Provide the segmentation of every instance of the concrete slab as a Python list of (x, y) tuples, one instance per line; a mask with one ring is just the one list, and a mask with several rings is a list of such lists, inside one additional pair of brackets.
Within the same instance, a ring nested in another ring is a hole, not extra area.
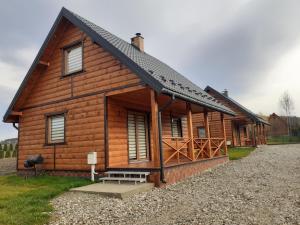
[(77, 192), (93, 193), (108, 197), (111, 197), (123, 199), (137, 193), (149, 191), (153, 189), (154, 185), (153, 183), (139, 183), (135, 184), (129, 183), (120, 183), (122, 184), (115, 183), (110, 182), (112, 183), (105, 182), (107, 183), (97, 183), (81, 187), (71, 189), (70, 191)]

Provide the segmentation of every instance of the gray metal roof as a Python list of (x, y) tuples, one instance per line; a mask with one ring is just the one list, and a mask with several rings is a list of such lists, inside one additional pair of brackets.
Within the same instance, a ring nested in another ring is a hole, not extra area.
[(195, 84), (190, 81), (185, 77), (161, 61), (145, 52), (139, 50), (135, 47), (129, 43), (111, 33), (91, 22), (74, 13), (69, 11), (71, 13), (84, 24), (90, 28), (103, 38), (114, 47), (122, 53), (127, 57), (134, 63), (139, 67), (145, 71), (150, 78), (155, 79), (150, 82), (159, 86), (160, 91), (173, 92), (176, 96), (176, 92), (181, 97), (185, 97), (189, 99), (202, 105), (207, 106), (220, 111), (235, 115), (232, 111), (220, 103), (219, 103), (211, 96)]
[(62, 18), (65, 18), (82, 30), (93, 39), (94, 42), (100, 45), (105, 49), (110, 52), (124, 64), (127, 66), (141, 78), (141, 80), (159, 92), (171, 94), (188, 101), (219, 111), (232, 115), (236, 114), (231, 110), (217, 101), (198, 86), (190, 81), (182, 75), (164, 63), (152, 56), (139, 50), (134, 46), (109, 32), (93, 23), (70, 11), (65, 8), (62, 8), (46, 39), (17, 92), (4, 117), (4, 121), (7, 119), (23, 89), (28, 81), (31, 74), (37, 65), (39, 60)]
[(242, 105), (238, 102), (228, 96), (225, 95), (219, 92), (213, 88), (209, 86), (208, 85), (205, 89), (205, 91), (209, 91), (211, 90), (215, 92), (221, 96), (225, 99), (231, 102), (241, 109), (243, 111), (256, 122), (263, 123), (269, 125), (270, 125), (269, 123), (247, 108)]

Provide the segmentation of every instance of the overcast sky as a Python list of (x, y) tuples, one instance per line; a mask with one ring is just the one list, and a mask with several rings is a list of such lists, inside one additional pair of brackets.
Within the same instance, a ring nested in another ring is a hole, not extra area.
[[(10, 0), (1, 2), (0, 13), (0, 113), (2, 117), (51, 27), (62, 6), (71, 10), (124, 39), (129, 40), (134, 33), (141, 32), (145, 39), (145, 51), (165, 62), (203, 88), (208, 84), (220, 91), (227, 87), (229, 95), (254, 112), (268, 114), (275, 112), (280, 113), (278, 102), (279, 96), (287, 89), (294, 100), (295, 106), (294, 114), (300, 115), (300, 0), (210, 0), (202, 1), (198, 0), (164, 1), (159, 0), (93, 1), (86, 0), (78, 1), (33, 1), (18, 1)], [(16, 133), (10, 124), (0, 123), (0, 139), (15, 137)]]

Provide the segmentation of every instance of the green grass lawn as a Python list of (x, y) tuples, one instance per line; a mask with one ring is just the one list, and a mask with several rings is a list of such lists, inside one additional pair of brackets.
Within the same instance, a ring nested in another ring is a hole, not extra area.
[(268, 137), (267, 142), (267, 144), (289, 144), (300, 143), (300, 137), (298, 136), (279, 136), (275, 137)]
[(240, 148), (236, 147), (238, 148), (229, 148), (229, 152), (228, 150), (229, 155), (229, 159), (232, 160), (236, 160), (247, 156), (256, 148), (252, 147), (244, 147)]
[(49, 218), (49, 212), (51, 212), (52, 208), (49, 201), (56, 196), (74, 187), (85, 185), (91, 182), (87, 180), (78, 178), (62, 177), (58, 177), (42, 176), (25, 179), (17, 176), (0, 176), (0, 225), (30, 225), (45, 224)]

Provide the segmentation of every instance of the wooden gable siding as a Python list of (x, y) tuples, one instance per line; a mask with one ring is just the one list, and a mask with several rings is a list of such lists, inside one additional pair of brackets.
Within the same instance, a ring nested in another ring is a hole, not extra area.
[[(23, 162), (29, 155), (40, 154), (45, 158), (44, 168), (52, 170), (56, 164), (56, 170), (88, 170), (90, 169), (86, 161), (87, 153), (91, 151), (98, 151), (98, 161), (97, 170), (104, 170), (104, 162), (104, 96), (106, 91), (116, 88), (121, 88), (125, 86), (134, 86), (140, 84), (140, 79), (125, 66), (120, 63), (116, 58), (99, 46), (93, 43), (93, 41), (76, 27), (69, 23), (59, 41), (53, 49), (48, 60), (50, 65), (43, 70), (36, 78), (35, 85), (30, 91), (30, 95), (22, 105), (23, 115), (20, 120), (20, 127), (19, 154), (18, 167), (23, 170)], [(62, 78), (62, 52), (61, 48), (83, 38), (84, 45), (83, 62), (84, 72), (79, 74)], [(45, 146), (45, 114), (67, 110), (66, 117), (66, 143), (62, 145), (50, 146)], [(56, 150), (56, 158), (53, 157)]]

